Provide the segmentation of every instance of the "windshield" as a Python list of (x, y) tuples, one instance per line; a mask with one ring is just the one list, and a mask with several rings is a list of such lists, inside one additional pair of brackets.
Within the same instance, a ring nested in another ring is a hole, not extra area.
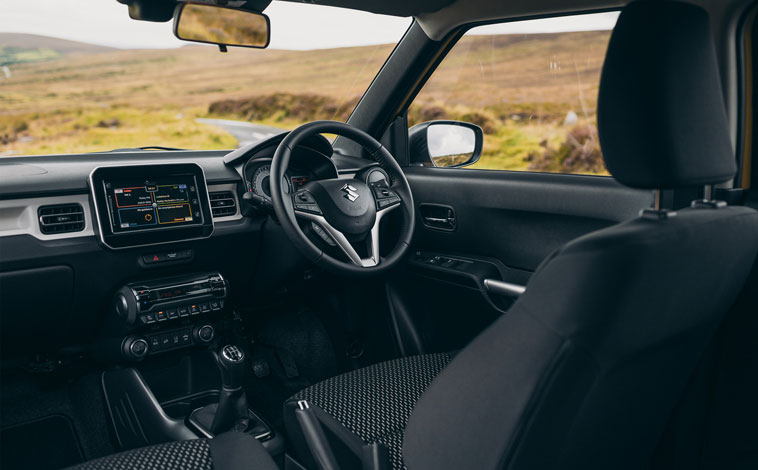
[(152, 23), (128, 19), (127, 7), (114, 0), (47, 0), (31, 2), (24, 0), (3, 0), (0, 10), (0, 155), (62, 154), (106, 151), (119, 148), (162, 147), (189, 149), (229, 149), (245, 145), (312, 120), (327, 119), (345, 121), (412, 20), (328, 7), (274, 1), (266, 11), (272, 22), (271, 44), (268, 49), (231, 48), (224, 54), (215, 46), (182, 42), (173, 36), (171, 23)]

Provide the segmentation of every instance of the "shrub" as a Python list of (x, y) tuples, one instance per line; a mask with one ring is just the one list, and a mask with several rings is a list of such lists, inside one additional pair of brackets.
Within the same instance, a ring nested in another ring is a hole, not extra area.
[(120, 126), (121, 124), (120, 120), (117, 118), (106, 119), (108, 120), (101, 119), (96, 125), (96, 127), (103, 128), (116, 128)]
[(528, 169), (541, 171), (567, 173), (602, 174), (606, 173), (598, 138), (597, 129), (592, 125), (581, 125), (573, 128), (566, 137), (565, 141), (556, 149), (551, 147), (547, 141), (541, 141), (540, 146), (544, 149), (541, 154), (533, 153), (527, 158), (531, 162)]
[(209, 114), (214, 115), (234, 116), (251, 121), (272, 119), (279, 120), (289, 119), (301, 121), (307, 121), (327, 119), (345, 121), (358, 102), (358, 97), (342, 102), (327, 96), (312, 94), (275, 93), (268, 95), (263, 95), (242, 99), (233, 99), (217, 101), (210, 104), (208, 110)]

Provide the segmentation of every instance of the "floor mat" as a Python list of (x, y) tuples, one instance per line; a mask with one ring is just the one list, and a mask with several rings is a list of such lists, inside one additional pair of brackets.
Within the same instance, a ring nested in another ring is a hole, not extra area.
[(337, 373), (336, 364), (332, 343), (321, 322), (312, 312), (306, 309), (290, 311), (280, 311), (261, 328), (256, 336), (255, 346), (251, 352), (253, 359), (260, 359), (266, 362), (270, 369), (268, 376), (261, 378), (253, 378), (251, 373), (245, 385), (251, 407), (264, 416), (274, 427), (281, 428), (283, 424), (281, 415), (282, 405), (289, 396), (317, 381), (333, 376)]
[[(53, 417), (63, 417), (73, 429), (80, 448), (86, 460), (112, 454), (117, 451), (111, 441), (99, 373), (92, 373), (76, 378), (71, 374), (64, 380), (53, 379), (49, 377), (14, 371), (5, 373), (0, 378), (0, 429), (4, 430), (0, 444), (4, 461), (6, 447), (12, 450), (11, 445), (6, 445), (6, 439), (14, 439), (9, 429)], [(45, 453), (49, 447), (47, 439), (57, 442), (58, 438), (42, 429), (41, 434), (33, 438), (35, 453)], [(62, 425), (59, 419), (56, 423), (56, 429), (60, 429)], [(33, 464), (21, 468), (37, 469)], [(0, 468), (16, 468), (3, 465)]]
[(0, 431), (0, 467), (4, 470), (24, 469), (47, 470), (56, 470), (80, 463), (84, 460), (80, 444), (70, 419), (62, 415), (55, 415), (5, 428)]

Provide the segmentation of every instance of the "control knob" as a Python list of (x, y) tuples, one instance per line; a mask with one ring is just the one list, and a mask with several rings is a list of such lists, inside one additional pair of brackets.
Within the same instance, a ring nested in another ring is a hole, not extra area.
[(135, 360), (142, 360), (149, 352), (149, 344), (145, 338), (131, 336), (126, 338), (123, 344), (123, 353), (128, 359)]
[(203, 325), (195, 328), (194, 333), (195, 340), (199, 343), (203, 344), (207, 344), (211, 342), (215, 337), (215, 332), (214, 328), (210, 325)]

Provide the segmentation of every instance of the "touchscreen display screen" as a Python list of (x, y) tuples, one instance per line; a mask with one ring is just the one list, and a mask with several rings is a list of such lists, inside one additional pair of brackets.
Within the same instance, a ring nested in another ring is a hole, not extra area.
[(178, 175), (151, 180), (116, 180), (104, 182), (112, 227), (114, 233), (202, 224), (202, 215), (195, 177), (191, 175)]

